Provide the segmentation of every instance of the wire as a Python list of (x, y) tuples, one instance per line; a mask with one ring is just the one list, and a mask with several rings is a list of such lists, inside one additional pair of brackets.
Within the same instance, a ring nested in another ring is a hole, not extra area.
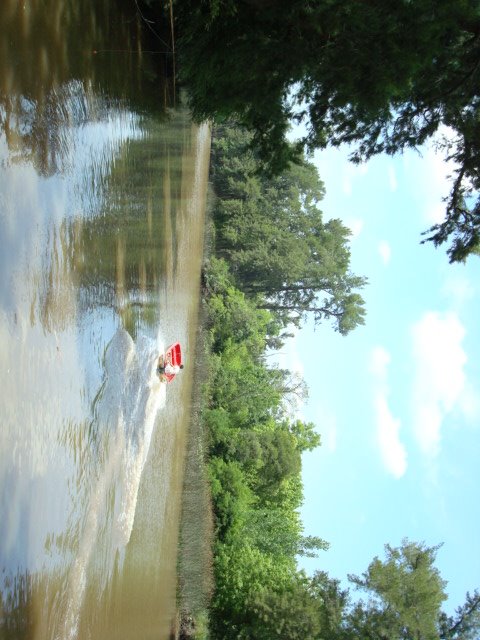
[(136, 4), (137, 10), (141, 18), (156, 37), (168, 48), (169, 46), (152, 27), (150, 21), (149, 21), (144, 17), (138, 4), (138, 0), (134, 0), (135, 4)]

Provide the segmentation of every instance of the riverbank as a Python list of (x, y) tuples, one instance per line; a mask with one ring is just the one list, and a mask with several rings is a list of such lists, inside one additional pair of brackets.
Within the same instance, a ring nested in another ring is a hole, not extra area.
[(211, 495), (206, 464), (206, 426), (202, 416), (202, 408), (205, 404), (206, 387), (203, 382), (207, 365), (207, 357), (204, 327), (204, 309), (200, 309), (200, 314), (195, 357), (194, 386), (191, 409), (191, 418), (186, 449), (178, 566), (178, 594), (179, 608), (176, 635), (180, 640), (192, 637), (199, 638), (206, 637), (200, 632), (207, 619), (207, 610), (213, 587), (213, 557), (212, 553), (213, 537), (213, 517)]
[[(208, 313), (205, 301), (202, 296), (199, 308), (195, 346), (193, 378), (194, 382), (191, 400), (191, 416), (186, 444), (184, 477), (178, 555), (177, 611), (172, 621), (171, 640), (185, 640), (193, 637), (199, 640), (208, 637), (208, 607), (213, 588), (213, 548), (214, 526), (212, 502), (207, 467), (207, 426), (202, 413), (208, 402), (209, 354), (208, 333), (206, 328)], [(211, 254), (213, 229), (211, 213), (214, 194), (208, 192), (204, 244), (204, 264)]]

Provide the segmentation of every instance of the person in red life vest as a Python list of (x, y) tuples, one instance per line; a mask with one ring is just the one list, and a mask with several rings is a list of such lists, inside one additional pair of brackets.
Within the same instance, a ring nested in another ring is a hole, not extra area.
[(164, 374), (169, 375), (176, 375), (180, 370), (184, 368), (184, 364), (178, 365), (173, 365), (169, 363), (168, 363), (164, 365), (163, 366), (159, 364), (157, 368), (157, 374), (160, 375)]

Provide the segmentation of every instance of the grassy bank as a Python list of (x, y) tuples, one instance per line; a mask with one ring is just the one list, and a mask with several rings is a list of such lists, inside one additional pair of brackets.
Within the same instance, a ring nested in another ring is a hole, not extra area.
[[(208, 333), (206, 327), (208, 314), (204, 300), (201, 301), (199, 313), (194, 362), (194, 388), (191, 401), (191, 417), (187, 441), (182, 504), (180, 539), (178, 557), (178, 610), (172, 636), (178, 640), (185, 638), (196, 638), (200, 640), (208, 638), (208, 607), (213, 588), (213, 541), (214, 531), (212, 502), (207, 467), (207, 443), (208, 439), (207, 426), (202, 414), (208, 404), (209, 386), (209, 348)], [(207, 203), (207, 222), (205, 232), (205, 262), (211, 251), (213, 230), (210, 213), (214, 196), (212, 192)]]
[(206, 637), (202, 632), (200, 621), (206, 619), (206, 611), (213, 586), (212, 561), (213, 520), (210, 490), (208, 481), (205, 458), (206, 438), (204, 421), (202, 419), (202, 407), (205, 401), (205, 387), (203, 380), (207, 360), (206, 353), (205, 335), (200, 322), (197, 338), (194, 378), (196, 382), (192, 400), (191, 420), (187, 444), (185, 464), (178, 569), (178, 587), (180, 622), (180, 638), (194, 637), (199, 638)]

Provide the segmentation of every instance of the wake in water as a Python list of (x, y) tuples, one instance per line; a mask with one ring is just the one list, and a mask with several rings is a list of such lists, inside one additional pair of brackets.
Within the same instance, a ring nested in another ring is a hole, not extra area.
[(160, 337), (156, 341), (142, 336), (136, 344), (126, 330), (119, 328), (109, 344), (105, 356), (105, 379), (95, 407), (95, 425), (104, 431), (107, 444), (103, 452), (99, 471), (89, 497), (78, 549), (69, 573), (65, 611), (60, 638), (77, 638), (79, 616), (87, 580), (87, 570), (98, 539), (100, 528), (105, 519), (109, 492), (115, 485), (115, 501), (111, 534), (114, 553), (128, 544), (133, 526), (138, 493), (143, 469), (146, 461), (157, 414), (165, 405), (166, 392), (165, 385), (160, 382), (156, 373), (158, 354), (165, 350)]
[(112, 453), (115, 460), (118, 456), (121, 467), (117, 468), (120, 490), (116, 495), (115, 506), (115, 520), (113, 532), (114, 546), (123, 547), (128, 543), (132, 530), (139, 486), (142, 473), (147, 457), (157, 414), (165, 405), (166, 392), (165, 385), (160, 383), (156, 371), (158, 354), (164, 352), (164, 345), (142, 336), (136, 344), (125, 330), (119, 329), (110, 343), (105, 358), (106, 381), (98, 412), (99, 420), (115, 432), (115, 444)]

